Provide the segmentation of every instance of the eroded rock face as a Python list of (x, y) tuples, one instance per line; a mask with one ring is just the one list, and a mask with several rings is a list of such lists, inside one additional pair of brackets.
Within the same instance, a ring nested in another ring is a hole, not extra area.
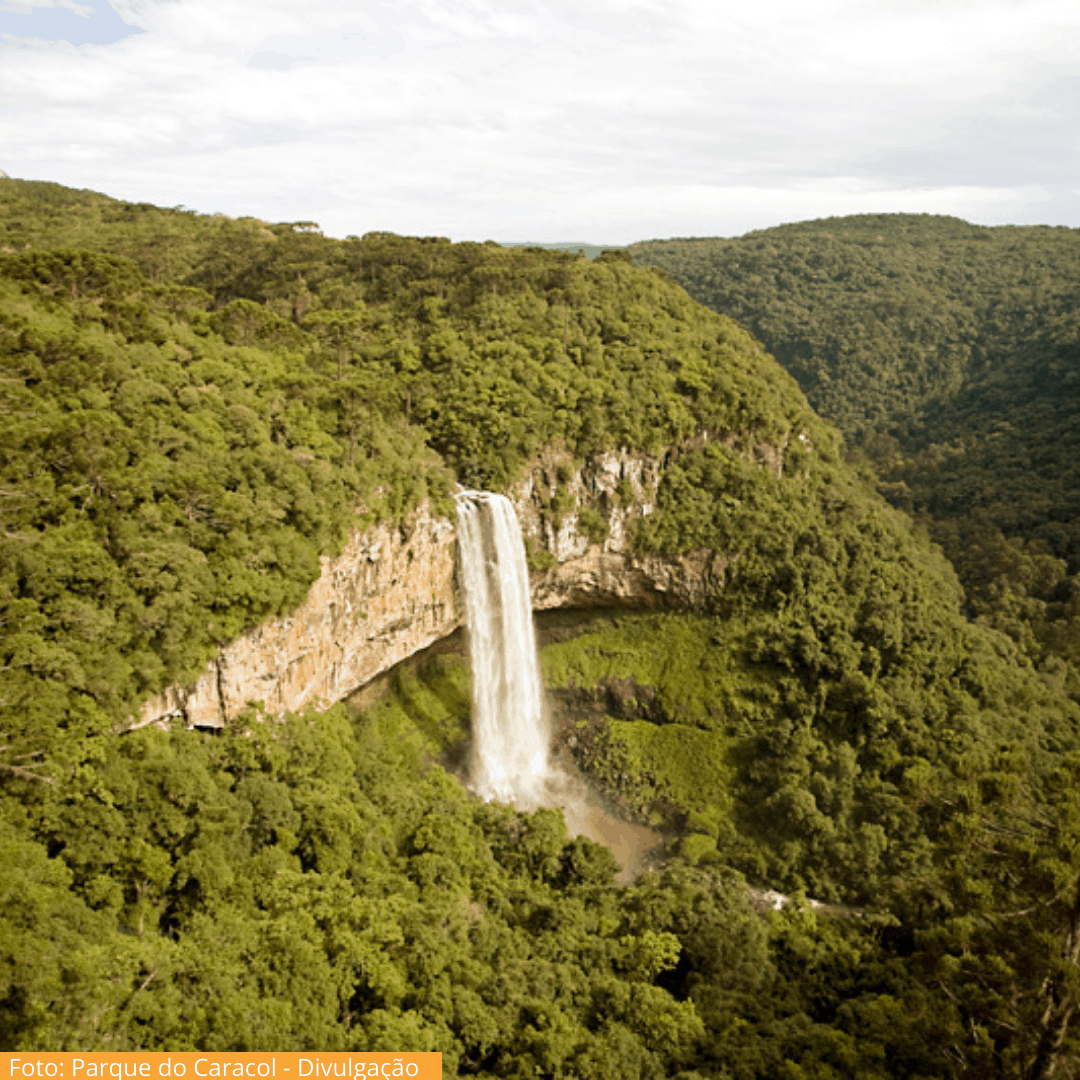
[[(456, 596), (456, 529), (453, 521), (435, 514), (425, 502), (399, 527), (385, 523), (352, 535), (340, 557), (323, 560), (322, 572), (304, 603), (290, 618), (270, 620), (226, 647), (190, 688), (171, 687), (146, 703), (132, 727), (181, 720), (190, 726), (220, 727), (255, 702), (271, 713), (328, 707), (403, 660), (455, 630), (464, 618)], [(724, 585), (727, 564), (722, 556), (706, 550), (672, 559), (634, 555), (630, 549), (632, 522), (653, 512), (661, 474), (678, 453), (670, 452), (655, 456), (623, 450), (598, 454), (576, 469), (570, 455), (553, 451), (543, 455), (510, 492), (536, 565), (548, 564), (530, 573), (533, 604), (536, 609), (621, 604), (643, 607), (697, 607)], [(784, 446), (753, 449), (761, 466), (780, 472)], [(710, 439), (706, 432), (692, 442), (695, 449)]]
[(268, 712), (300, 711), (308, 706), (327, 707), (396, 664), (451, 632), (461, 622), (454, 598), (454, 523), (433, 514), (425, 503), (412, 514), (402, 528), (385, 523), (352, 535), (340, 557), (323, 560), (322, 574), (312, 586), (306, 601), (288, 618), (270, 620), (223, 649), (193, 686), (183, 689), (173, 687), (146, 703), (136, 726), (182, 717), (189, 726), (217, 727), (239, 714), (251, 702), (263, 705)]
[[(622, 450), (595, 455), (580, 469), (574, 470), (569, 455), (549, 452), (511, 492), (525, 536), (535, 551), (545, 551), (555, 559), (552, 565), (530, 573), (534, 608), (541, 609), (625, 603), (645, 607), (699, 605), (724, 582), (725, 561), (708, 550), (672, 559), (632, 554), (630, 537), (634, 521), (654, 512), (660, 476), (675, 454), (653, 456)], [(584, 519), (589, 510), (606, 520), (607, 533), (601, 542), (591, 535)]]

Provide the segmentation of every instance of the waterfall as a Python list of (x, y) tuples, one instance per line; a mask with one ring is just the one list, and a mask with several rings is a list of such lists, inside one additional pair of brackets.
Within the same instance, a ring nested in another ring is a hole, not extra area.
[(464, 599), (473, 677), (473, 726), (472, 787), (484, 799), (512, 803), (522, 809), (534, 809), (543, 804), (549, 773), (548, 755), (549, 737), (546, 727), (523, 539), (514, 508), (505, 495), (463, 490), (456, 497)]
[(660, 835), (647, 827), (620, 821), (595, 801), (573, 766), (549, 761), (550, 738), (545, 717), (523, 540), (514, 508), (505, 496), (461, 489), (456, 496), (463, 590), (473, 678), (473, 744), (470, 785), (481, 798), (513, 804), (519, 810), (534, 811), (541, 807), (561, 808), (570, 836), (584, 835), (610, 848), (622, 866), (617, 882), (632, 882), (649, 864), (650, 854), (660, 842)]

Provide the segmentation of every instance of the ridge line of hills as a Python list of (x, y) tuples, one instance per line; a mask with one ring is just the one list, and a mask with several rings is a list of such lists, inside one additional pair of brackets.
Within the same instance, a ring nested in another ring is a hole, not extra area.
[(962, 576), (969, 614), (999, 628), (1021, 643), (1033, 660), (1080, 694), (1080, 363), (1080, 230), (1045, 226), (976, 226), (952, 217), (894, 214), (833, 218), (776, 227), (737, 238), (641, 242), (628, 249), (639, 264), (663, 268), (698, 300), (746, 325), (797, 380), (815, 410), (841, 427), (851, 459), (873, 465), (886, 498), (923, 521)]

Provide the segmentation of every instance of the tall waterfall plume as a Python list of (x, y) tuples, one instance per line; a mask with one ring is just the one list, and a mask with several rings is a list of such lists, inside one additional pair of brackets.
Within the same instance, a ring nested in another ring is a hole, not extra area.
[(650, 828), (621, 821), (596, 802), (573, 765), (549, 759), (550, 742), (537, 656), (524, 545), (515, 510), (507, 498), (498, 494), (461, 490), (456, 497), (462, 577), (473, 679), (473, 741), (471, 786), (483, 799), (511, 803), (519, 810), (534, 811), (541, 807), (561, 808), (570, 836), (584, 835), (611, 848), (622, 868), (616, 881), (632, 882), (647, 865), (661, 838)]
[(473, 727), (472, 788), (485, 799), (512, 803), (522, 809), (534, 809), (545, 802), (545, 786), (549, 778), (549, 736), (545, 720), (524, 545), (515, 509), (504, 495), (465, 490), (456, 495), (459, 543), (467, 624), (473, 676)]

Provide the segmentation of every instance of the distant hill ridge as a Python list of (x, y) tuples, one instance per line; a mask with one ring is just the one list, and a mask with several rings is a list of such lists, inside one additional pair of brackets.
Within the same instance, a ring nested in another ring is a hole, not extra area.
[(782, 225), (732, 238), (686, 238), (637, 242), (627, 247), (636, 263), (664, 268), (700, 302), (745, 324), (798, 380), (814, 407), (854, 438), (869, 432), (898, 431), (924, 418), (929, 410), (955, 397), (969, 379), (988, 372), (1015, 344), (1015, 337), (1074, 305), (1080, 284), (1080, 229), (1043, 226), (977, 226), (955, 217), (924, 214), (875, 214), (828, 218)]
[(598, 245), (589, 243), (567, 242), (503, 242), (501, 246), (508, 247), (534, 247), (543, 249), (564, 251), (583, 254), (585, 258), (591, 260), (596, 258), (605, 251), (625, 250), (625, 245)]
[(1011, 633), (1042, 666), (1068, 660), (1067, 683), (1080, 694), (1080, 229), (1057, 226), (978, 226), (952, 216), (880, 214), (828, 218), (760, 230), (735, 238), (688, 238), (636, 243), (628, 249), (636, 263), (664, 269), (699, 301), (747, 326), (800, 384), (814, 408), (842, 428), (850, 447), (866, 453), (877, 466), (890, 499), (900, 507), (931, 518), (933, 535), (946, 549), (968, 589), (968, 610)]

